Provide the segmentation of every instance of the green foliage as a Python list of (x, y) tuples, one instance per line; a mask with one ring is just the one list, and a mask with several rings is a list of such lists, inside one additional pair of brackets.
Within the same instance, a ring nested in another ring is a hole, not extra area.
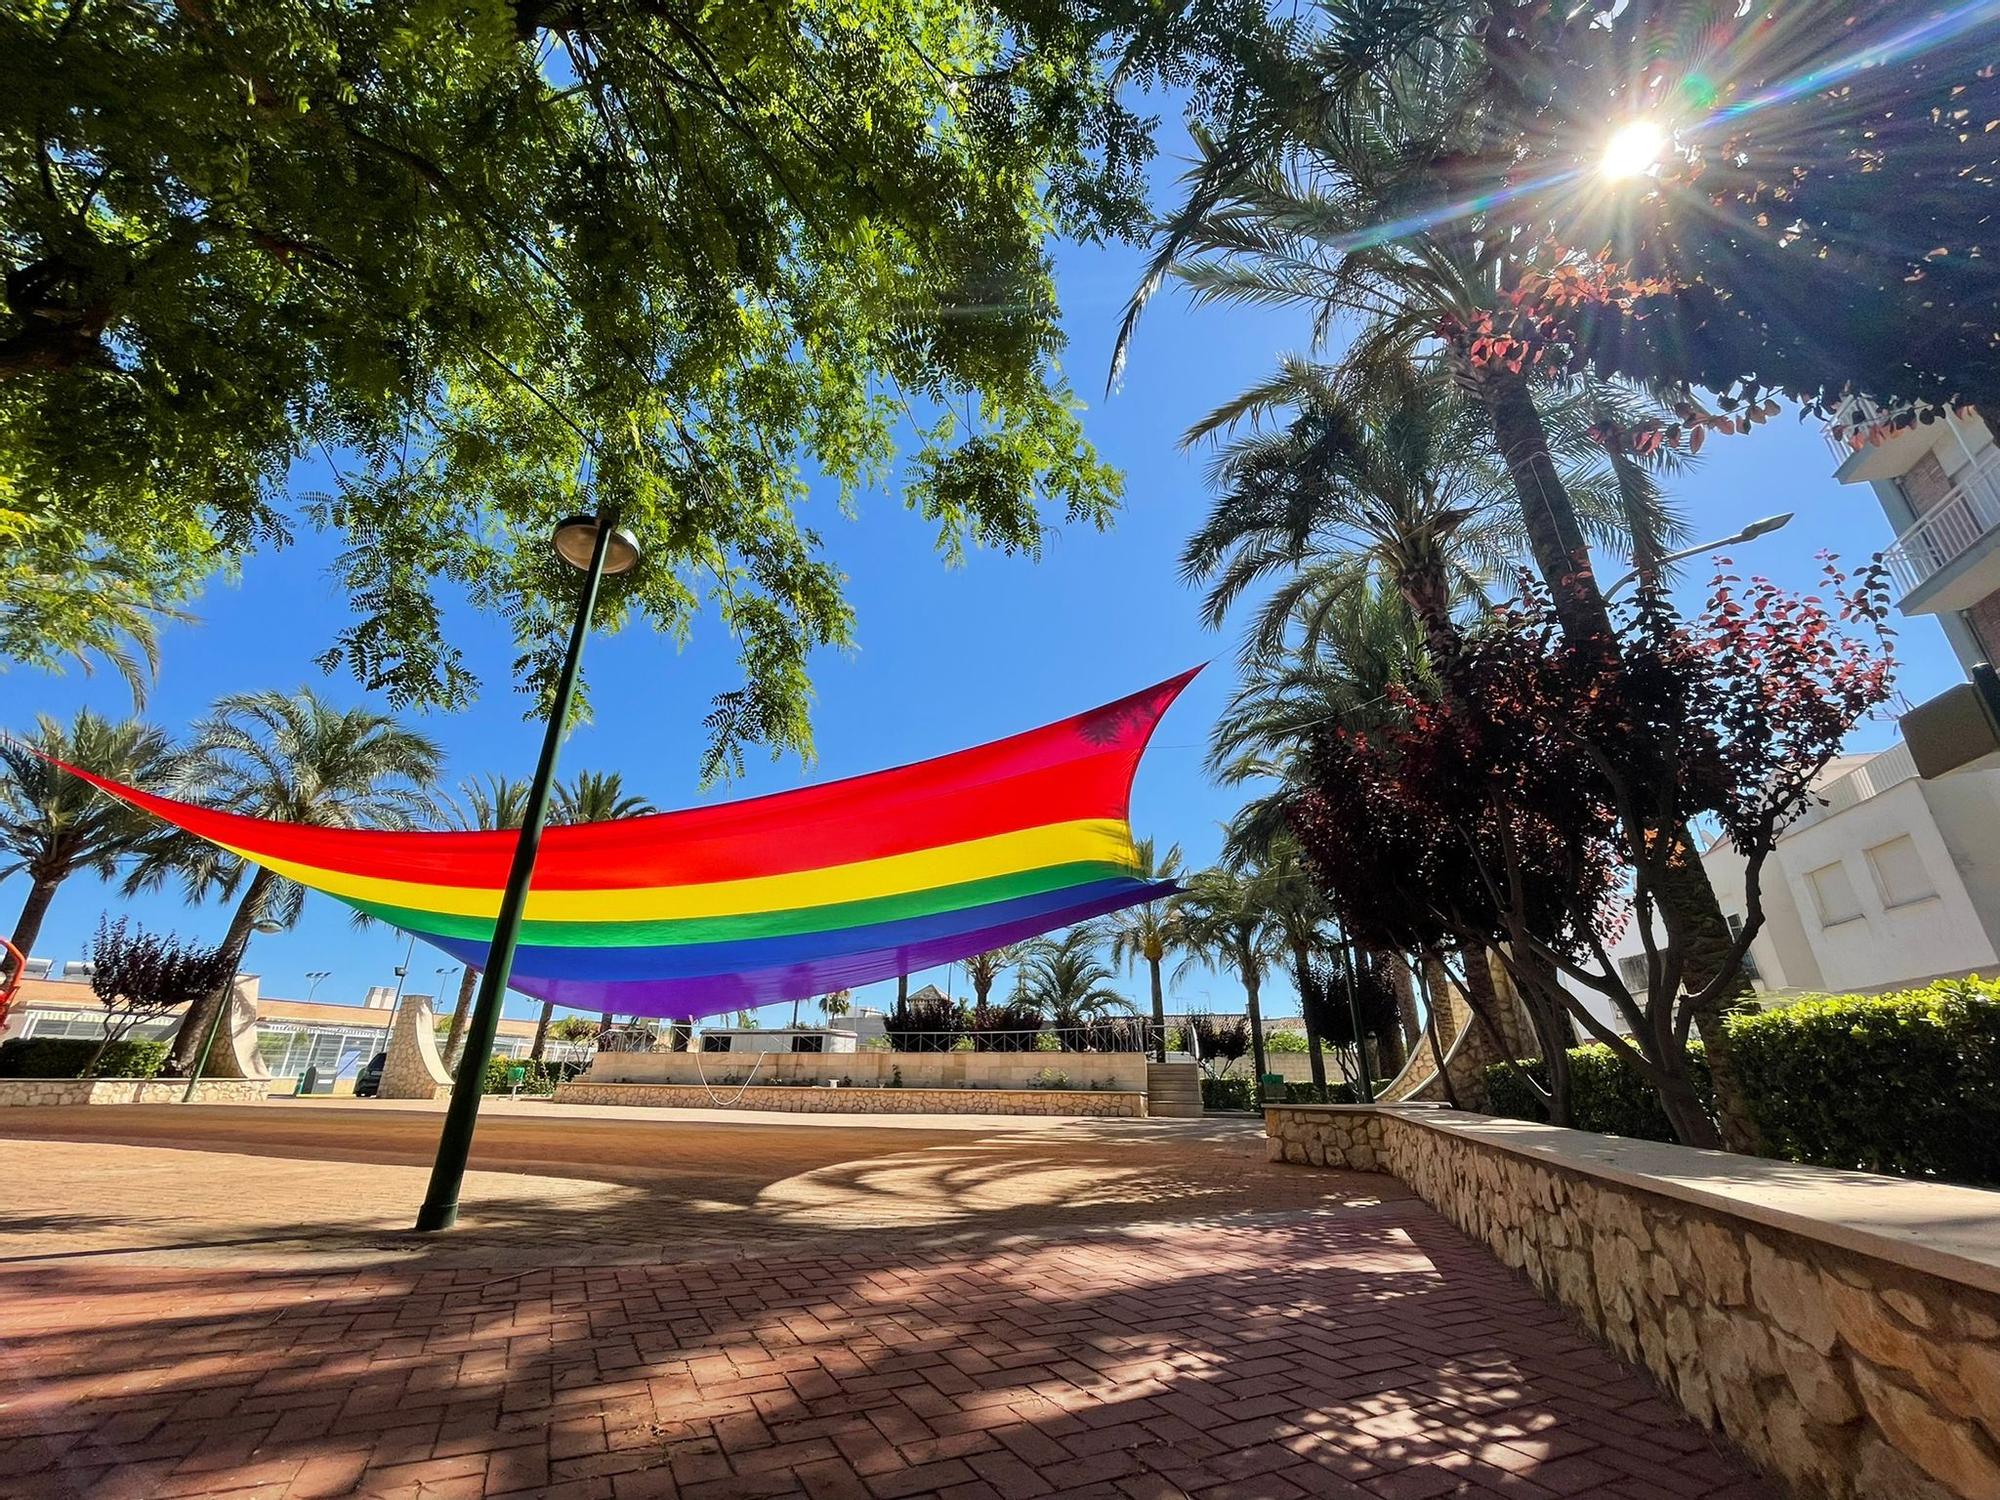
[(2000, 980), (1946, 980), (1918, 990), (1872, 997), (1811, 998), (1773, 1011), (1730, 1018), (1728, 1028), (1756, 1120), (1773, 1152), (1812, 1164), (2000, 1185)]
[[(0, 27), (0, 651), (39, 661), (115, 639), (145, 607), (187, 600), (208, 576), (308, 525), (343, 540), (335, 575), (357, 612), (326, 653), (393, 704), (463, 705), (479, 683), (441, 625), (447, 599), (506, 616), (528, 684), (548, 689), (575, 583), (545, 545), (552, 520), (595, 499), (614, 505), (648, 551), (646, 565), (608, 590), (602, 621), (684, 638), (709, 606), (739, 647), (743, 684), (715, 702), (713, 767), (748, 740), (805, 748), (808, 655), (853, 637), (842, 577), (806, 512), (815, 469), (841, 512), (893, 472), (948, 556), (970, 544), (1035, 554), (1050, 518), (1105, 524), (1119, 480), (1089, 449), (1066, 378), (1047, 240), (1138, 232), (1150, 123), (1118, 102), (1122, 84), (1165, 83), (1197, 100), (1212, 88), (1217, 53), (1244, 51), (1267, 26), (1252, 0), (1161, 7), (1146, 0), (821, 0), (708, 7), (638, 0), (435, 0), (419, 5), (106, 4), (9, 6)], [(333, 460), (333, 488), (299, 506), (283, 493), (289, 468), (305, 453)]]
[[(100, 1044), (91, 1038), (45, 1038), (14, 1038), (0, 1044), (0, 1077), (23, 1078), (79, 1078)], [(99, 1078), (150, 1078), (156, 1075), (168, 1052), (167, 1044), (161, 1041), (123, 1040), (106, 1047), (93, 1074)]]
[[(1650, 1084), (1605, 1045), (1593, 1044), (1569, 1049), (1574, 1128), (1641, 1139), (1672, 1142), (1677, 1139)], [(1544, 1120), (1548, 1118), (1540, 1100), (1506, 1064), (1494, 1064), (1484, 1072), (1491, 1113), (1513, 1118)], [(1688, 1060), (1691, 1078), (1704, 1106), (1712, 1109), (1712, 1087), (1700, 1041), (1688, 1043)], [(1538, 1058), (1526, 1060), (1522, 1066), (1542, 1087), (1547, 1085), (1545, 1065)]]
[(1213, 1111), (1248, 1111), (1259, 1107), (1258, 1094), (1255, 1081), (1244, 1077), (1217, 1078), (1204, 1076), (1201, 1081), (1203, 1109)]
[(1265, 1038), (1265, 1048), (1267, 1053), (1305, 1054), (1310, 1050), (1310, 1045), (1303, 1031), (1281, 1029), (1268, 1031)]
[(548, 1094), (553, 1092), (557, 1085), (578, 1075), (587, 1067), (587, 1063), (551, 1062), (526, 1058), (494, 1056), (487, 1062), (482, 1083), (482, 1093), (506, 1095), (515, 1091), (509, 1075), (513, 1068), (520, 1067), (526, 1071), (518, 1089), (521, 1094)]

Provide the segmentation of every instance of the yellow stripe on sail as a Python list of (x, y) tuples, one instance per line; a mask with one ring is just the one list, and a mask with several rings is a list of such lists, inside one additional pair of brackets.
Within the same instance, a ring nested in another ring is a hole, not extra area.
[[(723, 882), (622, 889), (529, 891), (525, 919), (540, 922), (652, 920), (703, 918), (792, 909), (872, 899), (1061, 864), (1098, 862), (1138, 869), (1128, 824), (1121, 819), (1080, 819), (840, 866)], [(228, 845), (232, 852), (308, 887), (335, 896), (411, 910), (491, 919), (497, 916), (501, 892), (497, 889), (431, 885), (350, 874), (263, 856)]]

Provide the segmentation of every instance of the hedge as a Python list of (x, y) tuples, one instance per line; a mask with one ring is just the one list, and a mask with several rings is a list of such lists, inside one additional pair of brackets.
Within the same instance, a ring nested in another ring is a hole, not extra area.
[(515, 1093), (515, 1087), (508, 1077), (513, 1067), (523, 1067), (525, 1075), (518, 1088), (521, 1094), (548, 1094), (553, 1092), (557, 1085), (577, 1076), (590, 1065), (586, 1062), (549, 1062), (495, 1055), (488, 1061), (482, 1083), (482, 1093), (501, 1095)]
[[(1218, 1078), (1206, 1077), (1202, 1079), (1202, 1102), (1205, 1110), (1251, 1111), (1261, 1108), (1255, 1080), (1247, 1076)], [(1322, 1088), (1303, 1082), (1288, 1082), (1285, 1087), (1285, 1103), (1313, 1103), (1350, 1104), (1355, 1102), (1352, 1086), (1344, 1082), (1329, 1084)]]
[[(99, 1044), (91, 1038), (12, 1038), (0, 1045), (0, 1077), (25, 1078), (79, 1078)], [(94, 1076), (105, 1078), (154, 1078), (167, 1057), (169, 1046), (168, 1042), (128, 1039), (115, 1042), (106, 1049)]]
[[(1923, 989), (1875, 996), (1809, 997), (1772, 1010), (1731, 1016), (1727, 1023), (1748, 1102), (1771, 1156), (1815, 1165), (2000, 1185), (2000, 981), (1975, 978), (1938, 982)], [(1651, 1089), (1605, 1046), (1570, 1049), (1574, 1123), (1578, 1129), (1667, 1141), (1675, 1139)], [(1484, 1073), (1491, 1113), (1515, 1118), (1546, 1119), (1539, 1101), (1505, 1064)], [(1699, 1042), (1690, 1043), (1690, 1062), (1702, 1100), (1712, 1104), (1710, 1083)], [(1540, 1083), (1546, 1080), (1539, 1058), (1522, 1064)]]
[(1773, 1011), (1732, 1017), (1728, 1024), (1751, 1109), (1773, 1155), (1821, 1166), (1936, 1177), (1970, 1183), (2000, 1184), (2000, 978), (1940, 981), (1922, 989), (1871, 997), (1813, 997)]
[[(1572, 1117), (1576, 1129), (1636, 1138), (1670, 1142), (1676, 1138), (1651, 1086), (1606, 1045), (1590, 1044), (1569, 1050)], [(1502, 1063), (1487, 1067), (1484, 1076), (1491, 1114), (1543, 1122), (1548, 1118), (1542, 1102), (1513, 1069)], [(1705, 1105), (1712, 1105), (1712, 1090), (1701, 1043), (1689, 1042), (1689, 1062), (1694, 1084)], [(1546, 1066), (1540, 1058), (1525, 1060), (1520, 1066), (1540, 1085), (1547, 1088)]]

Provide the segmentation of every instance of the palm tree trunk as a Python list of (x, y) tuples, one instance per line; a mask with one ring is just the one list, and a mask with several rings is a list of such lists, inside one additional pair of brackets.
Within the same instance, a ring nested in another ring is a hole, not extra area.
[[(269, 894), (278, 877), (268, 869), (258, 869), (232, 917), (221, 948), (230, 958), (230, 976), (217, 991), (190, 1006), (175, 1034), (169, 1056), (159, 1072), (161, 1077), (184, 1078), (192, 1076), (218, 1009), (232, 1003), (235, 977), (257, 921), (263, 917)], [(233, 1047), (219, 1031), (216, 1038), (218, 1046), (210, 1050), (203, 1076), (231, 1078), (240, 1076)]]
[(1309, 954), (1305, 943), (1293, 943), (1297, 984), (1307, 1039), (1311, 1081), (1319, 1099), (1324, 1103), (1327, 1080), (1318, 1021), (1323, 1019), (1313, 1013), (1318, 1007), (1310, 1002), (1313, 981), (1311, 976)]
[(531, 1060), (539, 1062), (543, 1059), (553, 1011), (553, 1002), (544, 1001), (538, 1020), (537, 1028), (529, 1056)]
[(446, 1041), (443, 1060), (447, 1070), (455, 1071), (480, 973), (468, 965), (463, 974)]
[(53, 877), (35, 877), (13, 931), (12, 942), (24, 960), (31, 955), (47, 912), (61, 882), (61, 876)]
[(1261, 1098), (1262, 1081), (1267, 1069), (1267, 1062), (1260, 1004), (1260, 979), (1254, 968), (1246, 968), (1243, 975), (1246, 992), (1246, 1006), (1251, 1034), (1256, 1091)]
[(1502, 457), (1513, 481), (1534, 560), (1545, 586), (1550, 590), (1557, 617), (1571, 644), (1610, 640), (1610, 617), (1590, 566), (1588, 546), (1570, 498), (1551, 458), (1546, 432), (1526, 377), (1488, 368), (1479, 383), (1479, 396), (1489, 416)]
[(1154, 957), (1148, 957), (1153, 1024), (1155, 1031), (1155, 1059), (1165, 1064), (1168, 1050), (1161, 969), (1161, 959)]

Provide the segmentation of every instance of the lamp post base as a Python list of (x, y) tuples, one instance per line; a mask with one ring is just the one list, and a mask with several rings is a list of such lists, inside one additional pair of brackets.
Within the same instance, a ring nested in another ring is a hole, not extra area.
[(458, 1215), (458, 1205), (454, 1203), (439, 1205), (427, 1201), (420, 1209), (414, 1228), (416, 1232), (425, 1233), (440, 1232), (455, 1227)]

